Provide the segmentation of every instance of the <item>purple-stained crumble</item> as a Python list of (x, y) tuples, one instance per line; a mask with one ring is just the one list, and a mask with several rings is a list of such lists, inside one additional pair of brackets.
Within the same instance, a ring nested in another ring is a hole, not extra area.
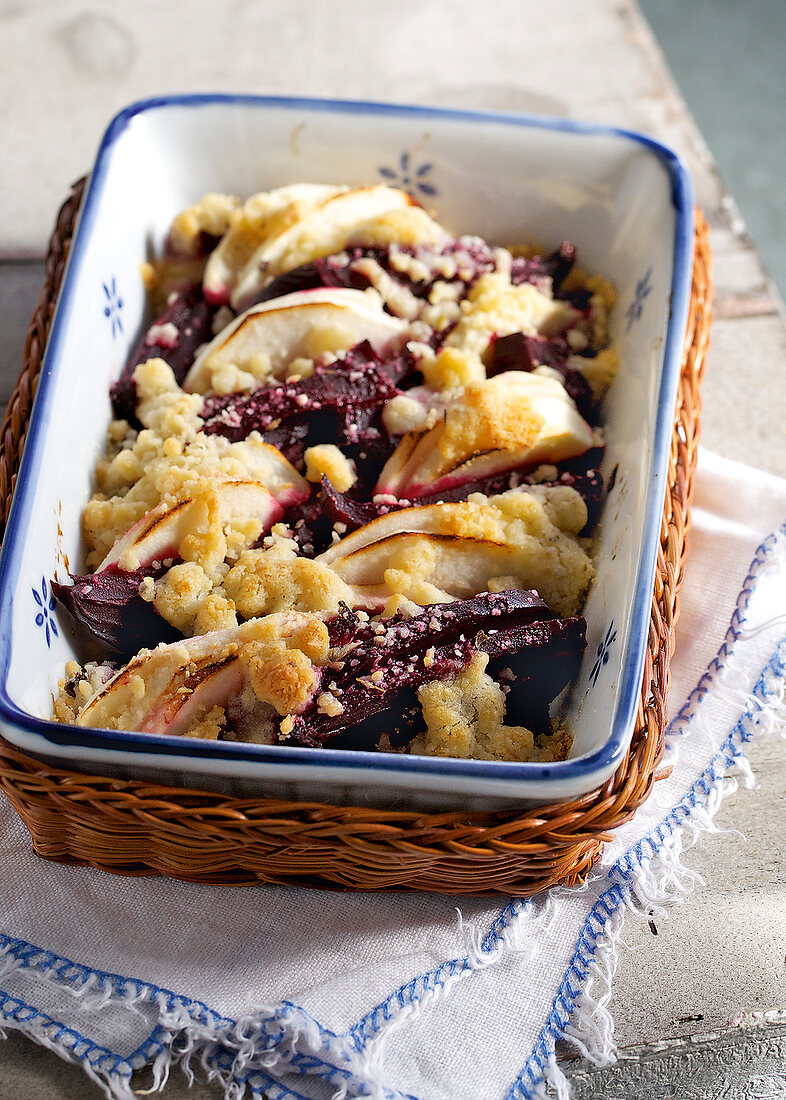
[(483, 593), (470, 599), (425, 607), (410, 619), (400, 615), (377, 621), (359, 616), (346, 607), (328, 625), (333, 659), (323, 671), (322, 679), (341, 708), (339, 713), (324, 713), (317, 699), (293, 719), (288, 737), (291, 742), (311, 746), (324, 744), (349, 727), (361, 739), (363, 722), (397, 707), (389, 728), (410, 728), (410, 737), (417, 731), (417, 719), (408, 723), (408, 712), (399, 704), (425, 683), (455, 675), (467, 667), (475, 653), (487, 653), (491, 659), (516, 655), (519, 672), (510, 674), (518, 689), (519, 707), (542, 722), (543, 711), (576, 672), (585, 646), (585, 621), (581, 618), (559, 619), (535, 592), (516, 590), (497, 594)]

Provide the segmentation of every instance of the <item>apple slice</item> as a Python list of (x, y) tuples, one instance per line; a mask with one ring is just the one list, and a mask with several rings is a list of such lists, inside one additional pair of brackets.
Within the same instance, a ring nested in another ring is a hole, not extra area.
[(463, 396), (447, 408), (442, 420), (425, 432), (412, 431), (405, 434), (383, 469), (374, 492), (411, 500), (449, 490), (464, 483), (491, 477), (511, 469), (543, 463), (556, 463), (583, 453), (593, 446), (592, 429), (579, 414), (573, 401), (556, 378), (512, 370), (467, 388)]
[(300, 356), (312, 357), (321, 350), (341, 351), (367, 340), (380, 355), (399, 346), (406, 330), (406, 323), (386, 313), (379, 298), (358, 290), (343, 288), (316, 288), (311, 290), (299, 291), (251, 307), (229, 324), (196, 358), (183, 383), (185, 391), (203, 393), (210, 389), (214, 372), (225, 366), (233, 366), (243, 370), (258, 356), (267, 357), (273, 377), (283, 378), (290, 362)]
[(331, 195), (304, 211), (297, 211), (294, 221), (284, 217), (250, 258), (238, 277), (231, 295), (231, 303), (236, 310), (252, 300), (275, 275), (317, 258), (339, 252), (353, 242), (364, 224), (390, 211), (418, 205), (409, 195), (400, 190), (383, 185), (374, 185), (341, 191)]
[[(179, 548), (182, 541), (193, 529), (196, 519), (196, 511), (202, 503), (193, 496), (171, 505), (163, 501), (144, 515), (115, 543), (96, 571), (101, 572), (113, 565), (128, 571), (140, 569), (155, 562), (180, 557)], [(272, 493), (260, 482), (211, 479), (219, 497), (219, 521), (222, 527), (256, 517), (260, 522), (265, 531), (282, 517), (284, 509)]]
[(227, 304), (238, 280), (255, 254), (269, 239), (277, 236), (321, 202), (347, 188), (316, 184), (295, 184), (252, 196), (233, 217), (229, 228), (209, 258), (204, 272), (203, 287), (205, 297), (211, 304)]
[(541, 489), (537, 487), (510, 491), (497, 497), (405, 509), (381, 516), (338, 541), (314, 560), (327, 565), (353, 589), (355, 606), (377, 608), (396, 591), (421, 604), (467, 599), (487, 589), (494, 578), (505, 578), (505, 586), (536, 590), (550, 607), (562, 615), (576, 615), (594, 572), (589, 558), (575, 536), (586, 522), (586, 506), (571, 488)]
[(228, 454), (240, 462), (249, 480), (259, 482), (272, 494), (285, 510), (306, 500), (310, 496), (311, 488), (308, 482), (282, 454), (277, 448), (263, 441), (255, 432), (250, 437), (229, 445)]
[(328, 630), (316, 616), (289, 612), (247, 622), (229, 630), (213, 632), (139, 653), (110, 680), (82, 710), (76, 721), (81, 726), (128, 730), (179, 736), (185, 734), (193, 723), (216, 706), (228, 707), (239, 724), (253, 711), (263, 720), (260, 703), (274, 719), (276, 712), (296, 714), (307, 706), (320, 683), (321, 671), (312, 661), (328, 656)]

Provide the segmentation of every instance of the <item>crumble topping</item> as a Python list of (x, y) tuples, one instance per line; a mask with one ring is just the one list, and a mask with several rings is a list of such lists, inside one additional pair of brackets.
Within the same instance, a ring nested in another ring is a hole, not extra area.
[(481, 275), (462, 303), (462, 318), (447, 339), (448, 346), (459, 348), (467, 354), (475, 354), (481, 359), (489, 347), (492, 336), (503, 336), (516, 332), (522, 332), (529, 335), (554, 335), (565, 330), (574, 318), (574, 310), (563, 301), (549, 297), (531, 284), (514, 285), (506, 275), (498, 273)]
[[(249, 622), (239, 627), (141, 652), (107, 682), (98, 687), (76, 717), (77, 724), (112, 729), (188, 734), (194, 727), (203, 728), (206, 712), (213, 712), (212, 723), (218, 720), (213, 708), (237, 705), (248, 712), (261, 702), (280, 715), (294, 714), (307, 703), (319, 682), (319, 666), (330, 652), (327, 626), (315, 616), (287, 613)], [(76, 676), (77, 685), (87, 681), (92, 689), (91, 672)], [(63, 689), (59, 709), (67, 707)]]
[(490, 760), (528, 760), (535, 744), (533, 733), (523, 726), (509, 726), (504, 723), (505, 697), (503, 689), (485, 671), (489, 659), (487, 654), (478, 652), (464, 672), (446, 681), (432, 681), (419, 688), (417, 693), (427, 731), (414, 737), (411, 751), (423, 755)]
[(96, 473), (98, 491), (84, 508), (82, 527), (87, 550), (86, 561), (89, 568), (97, 568), (118, 540), (143, 516), (162, 503), (169, 507), (191, 496), (205, 479), (258, 482), (277, 498), (286, 499), (290, 492), (305, 498), (308, 491), (305, 480), (287, 460), (256, 433), (251, 433), (247, 439), (231, 444), (225, 438), (199, 433), (187, 443), (173, 436), (163, 437), (148, 427), (136, 433), (130, 433), (124, 441), (125, 445), (114, 457), (98, 463)]
[(544, 418), (534, 407), (528, 394), (508, 395), (492, 382), (467, 385), (462, 401), (447, 410), (438, 448), (446, 464), (457, 463), (479, 451), (498, 449), (513, 450), (531, 447), (544, 424)]
[(243, 617), (249, 619), (288, 609), (299, 611), (338, 611), (341, 603), (353, 603), (353, 592), (331, 568), (311, 559), (297, 556), (294, 550), (279, 545), (266, 549), (253, 549), (243, 553), (224, 579), (223, 588)]
[(437, 391), (460, 391), (469, 384), (485, 381), (486, 372), (480, 357), (469, 350), (452, 346), (444, 346), (434, 358), (424, 358), (421, 367), (426, 385)]

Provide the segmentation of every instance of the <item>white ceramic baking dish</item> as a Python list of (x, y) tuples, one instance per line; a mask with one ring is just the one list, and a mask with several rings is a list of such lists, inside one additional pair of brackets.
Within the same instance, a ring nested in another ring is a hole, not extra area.
[[(691, 273), (694, 205), (688, 173), (673, 152), (640, 134), (569, 121), (376, 104), (193, 94), (141, 102), (119, 113), (106, 131), (87, 187), (48, 346), (0, 564), (0, 729), (9, 742), (32, 754), (79, 769), (289, 798), (438, 808), (495, 807), (572, 797), (594, 788), (614, 771), (632, 735), (641, 681)], [(548, 250), (568, 239), (577, 245), (581, 266), (609, 277), (619, 292), (612, 333), (621, 353), (621, 369), (603, 410), (608, 443), (602, 472), (613, 484), (597, 531), (597, 577), (586, 606), (588, 646), (569, 708), (574, 741), (571, 759), (557, 763), (500, 763), (206, 741), (76, 728), (50, 722), (53, 691), (76, 647), (70, 623), (51, 596), (50, 581), (81, 570), (80, 517), (110, 416), (108, 390), (150, 316), (138, 265), (160, 247), (173, 216), (209, 190), (245, 195), (295, 181), (359, 184), (385, 180), (408, 189), (456, 233), (472, 232), (500, 245), (535, 240)]]

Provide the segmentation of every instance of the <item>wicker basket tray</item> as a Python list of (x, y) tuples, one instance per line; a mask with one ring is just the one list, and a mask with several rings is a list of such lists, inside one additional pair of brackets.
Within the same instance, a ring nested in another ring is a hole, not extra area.
[[(708, 343), (712, 293), (711, 261), (706, 222), (697, 211), (692, 296), (670, 455), (669, 471), (642, 689), (632, 743), (616, 773), (605, 784), (577, 799), (513, 813), (482, 814), (398, 812), (256, 798), (234, 798), (215, 793), (86, 775), (49, 766), (18, 751), (0, 737), (0, 786), (31, 833), (34, 852), (48, 860), (92, 866), (121, 875), (165, 875), (193, 882), (233, 885), (295, 884), (334, 889), (408, 889), (456, 894), (498, 892), (520, 896), (531, 895), (558, 883), (575, 884), (585, 878), (612, 829), (629, 819), (650, 793), (662, 755), (670, 661), (686, 557), (689, 511), (699, 432), (699, 389)], [(25, 345), (23, 370), (8, 407), (0, 438), (0, 515), (7, 517), (42, 357), (83, 188), (79, 182), (60, 212), (47, 255), (45, 282)]]

